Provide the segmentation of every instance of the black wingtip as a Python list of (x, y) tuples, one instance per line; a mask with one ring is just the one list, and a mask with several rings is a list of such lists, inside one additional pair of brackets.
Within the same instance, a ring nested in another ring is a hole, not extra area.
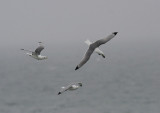
[(60, 92), (57, 94), (60, 95), (62, 93)]
[(105, 58), (105, 55), (102, 55), (103, 58)]
[(75, 70), (79, 69), (78, 65), (75, 69)]
[(19, 50), (23, 50), (25, 49), (21, 49)]
[(119, 32), (113, 32), (114, 36), (115, 35)]

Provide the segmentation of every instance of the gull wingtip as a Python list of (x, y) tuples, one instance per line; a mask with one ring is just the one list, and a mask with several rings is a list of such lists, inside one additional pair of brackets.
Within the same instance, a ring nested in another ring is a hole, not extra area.
[(75, 69), (75, 70), (79, 69), (78, 65)]
[(58, 95), (62, 94), (60, 93), (62, 92), (58, 92)]
[(118, 32), (113, 32), (114, 35), (117, 35)]

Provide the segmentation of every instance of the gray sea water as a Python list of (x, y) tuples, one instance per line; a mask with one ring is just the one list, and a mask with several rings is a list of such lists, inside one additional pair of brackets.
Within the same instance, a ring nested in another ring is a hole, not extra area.
[[(48, 56), (48, 59), (43, 61), (38, 61), (26, 55), (17, 47), (7, 48), (11, 51), (6, 51), (1, 55), (0, 62), (0, 113), (160, 113), (160, 59), (158, 49), (159, 44), (157, 43), (151, 46), (149, 44), (144, 45), (138, 44), (140, 45), (130, 44), (126, 45), (120, 44), (115, 47), (114, 42), (101, 48), (106, 55), (106, 60), (94, 53), (89, 61), (80, 69), (76, 71), (74, 69), (81, 59), (88, 46), (73, 45), (75, 46), (70, 45), (59, 48), (56, 52), (53, 47), (49, 46), (41, 53)], [(72, 92), (66, 92), (61, 95), (57, 95), (57, 94), (61, 87), (69, 84), (73, 82), (82, 82), (84, 87)], [(63, 49), (68, 47), (68, 50)]]

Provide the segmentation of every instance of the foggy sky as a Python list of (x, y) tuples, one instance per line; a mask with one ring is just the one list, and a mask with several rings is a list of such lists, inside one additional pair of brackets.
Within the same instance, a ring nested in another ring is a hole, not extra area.
[(160, 7), (160, 0), (136, 0), (132, 1), (124, 0), (83, 0), (79, 1), (71, 0), (34, 0), (0, 0), (0, 30), (1, 50), (4, 49), (14, 48), (18, 49), (20, 47), (29, 47), (29, 45), (36, 45), (33, 48), (37, 46), (36, 43), (40, 41), (44, 42), (47, 45), (52, 45), (56, 46), (63, 45), (71, 45), (72, 43), (76, 43), (80, 45), (87, 39), (94, 41), (98, 39), (106, 36), (112, 32), (117, 31), (119, 32), (115, 41), (115, 45), (121, 44), (125, 44), (129, 42), (139, 43), (139, 41), (151, 45), (159, 41), (160, 31), (159, 33), (160, 25), (160, 17), (159, 13)]

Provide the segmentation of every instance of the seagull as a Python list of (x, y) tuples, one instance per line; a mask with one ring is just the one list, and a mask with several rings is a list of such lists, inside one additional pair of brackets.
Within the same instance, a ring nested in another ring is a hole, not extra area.
[[(103, 52), (97, 47), (98, 48), (94, 48), (96, 49), (94, 50), (97, 54), (103, 56), (101, 57), (105, 58), (105, 56)], [(85, 42), (89, 47), (92, 43), (91, 41), (87, 39)]]
[(76, 70), (83, 66), (89, 59), (94, 50), (101, 45), (104, 44), (109, 41), (113, 38), (115, 37), (118, 32), (114, 32), (105, 38), (98, 40), (95, 42), (91, 44), (90, 44), (89, 48), (85, 54), (85, 55), (81, 62), (76, 66), (75, 70)]
[(42, 42), (39, 42), (39, 46), (37, 47), (35, 51), (33, 51), (22, 49), (21, 50), (29, 52), (30, 53), (25, 53), (35, 59), (40, 60), (48, 59), (47, 58), (47, 56), (44, 56), (40, 55), (41, 52), (44, 48), (44, 46), (42, 46)]
[(80, 83), (71, 84), (65, 87), (61, 87), (62, 90), (59, 92), (58, 91), (58, 95), (59, 95), (66, 91), (72, 91), (78, 89), (80, 87), (82, 87), (82, 83), (78, 82)]

